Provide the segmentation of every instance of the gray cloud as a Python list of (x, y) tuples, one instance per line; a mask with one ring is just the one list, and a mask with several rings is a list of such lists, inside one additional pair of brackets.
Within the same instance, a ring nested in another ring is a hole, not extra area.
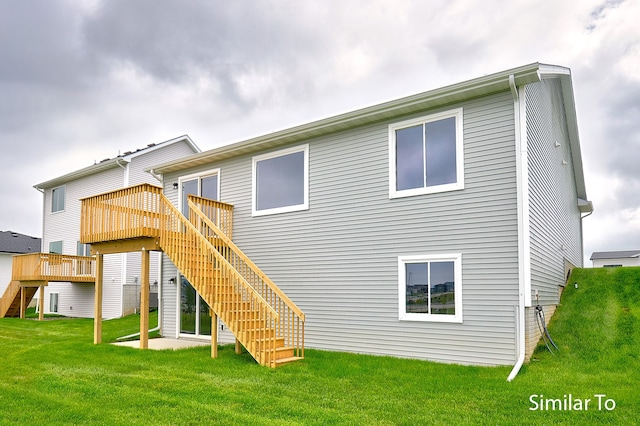
[(240, 89), (241, 80), (249, 74), (259, 74), (279, 79), (274, 84), (281, 85), (296, 81), (295, 86), (306, 86), (313, 80), (303, 72), (309, 62), (318, 57), (322, 58), (322, 38), (317, 33), (296, 25), (296, 17), (283, 12), (282, 4), (267, 2), (210, 2), (206, 1), (184, 2), (174, 0), (163, 2), (160, 8), (155, 1), (107, 1), (83, 23), (83, 35), (87, 50), (96, 52), (97, 60), (106, 66), (131, 65), (148, 75), (171, 84), (179, 84), (203, 77), (216, 82), (226, 101), (249, 106), (256, 101)]

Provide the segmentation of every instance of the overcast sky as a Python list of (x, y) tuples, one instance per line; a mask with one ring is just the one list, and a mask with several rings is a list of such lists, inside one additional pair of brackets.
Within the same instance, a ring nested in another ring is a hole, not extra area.
[(588, 197), (594, 202), (595, 213), (584, 221), (586, 259), (592, 251), (640, 249), (640, 1), (628, 0), (486, 0), (372, 1), (329, 0), (309, 1), (181, 1), (177, 0), (43, 1), (0, 0), (0, 228), (36, 236), (42, 233), (42, 196), (33, 185), (131, 150), (186, 134), (203, 150), (315, 120), (530, 63), (541, 62), (569, 67), (572, 71)]

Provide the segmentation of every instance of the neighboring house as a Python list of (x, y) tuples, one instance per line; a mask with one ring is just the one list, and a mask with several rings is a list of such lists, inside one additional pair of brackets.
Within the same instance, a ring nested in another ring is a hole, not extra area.
[(0, 231), (0, 298), (4, 293), (6, 288), (12, 280), (12, 258), (14, 254), (36, 253), (40, 251), (41, 247), (41, 238), (34, 237), (10, 231)]
[[(93, 165), (36, 185), (34, 187), (43, 193), (43, 252), (79, 255), (89, 255), (89, 247), (79, 242), (81, 211), (80, 198), (141, 183), (159, 184), (158, 180), (144, 170), (154, 164), (181, 158), (201, 151), (188, 136), (182, 136), (177, 138), (125, 153), (114, 158), (103, 160)], [(140, 253), (125, 253), (105, 256), (104, 277), (105, 284), (103, 318), (114, 318), (134, 312), (139, 307), (140, 284)], [(62, 314), (67, 316), (92, 318), (94, 314), (94, 287), (92, 283), (64, 283), (52, 282), (45, 289), (45, 312)], [(159, 254), (152, 259), (150, 281), (153, 294), (160, 276)]]
[[(586, 194), (570, 69), (536, 63), (284, 130), (150, 167), (149, 172), (162, 176), (164, 195), (184, 213), (187, 193), (193, 193), (234, 205), (233, 240), (306, 314), (304, 343), (307, 347), (478, 365), (514, 365), (512, 377), (540, 339), (535, 320), (535, 305), (542, 305), (549, 318), (556, 308), (570, 268), (583, 266), (582, 217), (593, 210)], [(165, 256), (162, 277), (162, 334), (171, 337), (209, 335), (209, 329), (192, 325), (207, 323), (208, 308)]]
[(593, 263), (593, 267), (611, 267), (634, 266), (640, 266), (640, 250), (627, 250), (625, 251), (594, 252), (590, 259)]

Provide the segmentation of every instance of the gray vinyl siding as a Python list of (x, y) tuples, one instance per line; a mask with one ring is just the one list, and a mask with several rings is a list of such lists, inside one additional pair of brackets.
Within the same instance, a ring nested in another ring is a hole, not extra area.
[[(161, 314), (159, 319), (161, 330), (161, 335), (165, 337), (177, 338), (179, 333), (178, 328), (178, 300), (177, 302), (179, 280), (171, 284), (168, 280), (172, 278), (177, 278), (177, 269), (168, 257), (163, 252), (161, 263), (161, 291), (159, 304)], [(164, 195), (176, 206), (178, 202), (178, 190), (174, 190), (172, 186), (173, 181), (165, 179), (164, 180)], [(173, 180), (177, 183), (177, 179)]]
[(559, 304), (558, 286), (565, 284), (565, 260), (576, 266), (582, 266), (582, 243), (581, 222), (567, 130), (561, 89), (557, 80), (544, 80), (525, 87), (526, 116), (527, 122), (526, 130), (527, 134), (530, 220), (532, 303), (536, 305), (535, 290), (539, 292), (540, 304)]
[[(251, 217), (252, 155), (246, 155), (165, 176), (165, 191), (177, 201), (171, 185), (179, 176), (218, 167), (221, 171), (221, 200), (234, 205), (234, 240), (306, 314), (305, 345), (314, 348), (416, 358), (455, 363), (493, 365), (509, 364), (515, 361), (515, 307), (518, 302), (518, 255), (514, 119), (512, 95), (506, 92), (454, 105), (450, 108), (463, 107), (465, 190), (393, 199), (389, 199), (388, 123), (450, 109), (428, 111), (305, 141), (309, 146), (309, 210), (257, 217)], [(463, 324), (399, 321), (398, 256), (438, 254), (462, 252), (462, 284)]]

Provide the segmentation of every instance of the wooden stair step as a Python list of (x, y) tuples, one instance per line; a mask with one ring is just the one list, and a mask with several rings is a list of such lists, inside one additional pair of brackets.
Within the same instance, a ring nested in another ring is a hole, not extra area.
[(305, 359), (303, 357), (295, 356), (291, 356), (291, 357), (276, 359), (275, 363), (279, 366)]
[(276, 360), (281, 359), (293, 357), (295, 353), (295, 351), (293, 347), (278, 347), (280, 348), (276, 348)]

